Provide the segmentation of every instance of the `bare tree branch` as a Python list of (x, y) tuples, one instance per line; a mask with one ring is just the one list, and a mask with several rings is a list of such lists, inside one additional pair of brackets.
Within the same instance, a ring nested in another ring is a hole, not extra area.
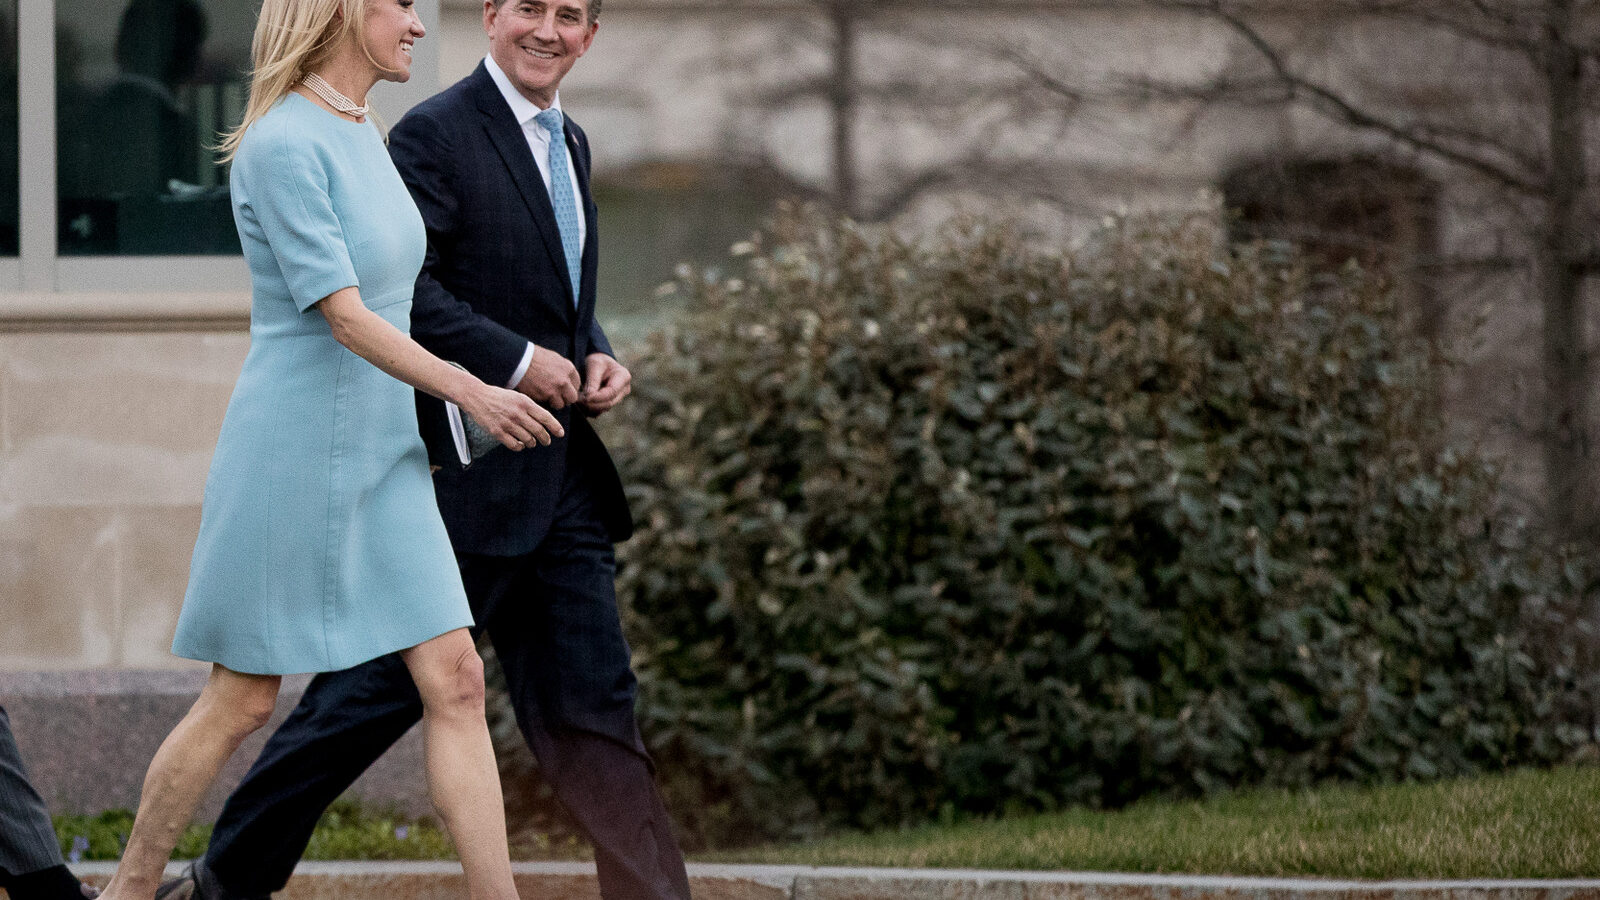
[(1449, 123), (1427, 120), (1420, 120), (1412, 126), (1420, 133), (1434, 139), (1448, 140), (1486, 150), (1503, 156), (1529, 172), (1538, 172), (1544, 164), (1541, 158), (1524, 147), (1515, 146), (1508, 139), (1509, 135), (1496, 134), (1489, 131), (1472, 129)]
[[(1525, 195), (1537, 196), (1544, 186), (1539, 182), (1472, 153), (1418, 133), (1414, 127), (1382, 117), (1361, 107), (1343, 95), (1296, 73), (1280, 51), (1257, 29), (1218, 0), (1151, 0), (1157, 6), (1187, 11), (1220, 20), (1246, 41), (1268, 65), (1275, 77), (1285, 85), (1293, 99), (1305, 99), (1309, 106), (1326, 116), (1354, 128), (1382, 134), (1401, 144), (1477, 173), (1509, 189)], [(1178, 92), (1193, 89), (1178, 87)]]
[(831, 88), (828, 77), (825, 73), (817, 73), (756, 92), (753, 98), (758, 105), (769, 108), (780, 108), (789, 106), (799, 101), (825, 98)]
[(950, 188), (963, 184), (962, 175), (970, 175), (972, 162), (956, 162), (937, 167), (926, 168), (909, 177), (904, 177), (897, 185), (876, 197), (869, 210), (869, 219), (876, 221), (891, 219), (906, 211), (917, 199), (939, 188)]
[(992, 48), (995, 55), (1009, 63), (1031, 79), (1036, 86), (1065, 99), (1073, 109), (1081, 105), (1087, 98), (1087, 94), (1080, 88), (1070, 84), (1045, 70), (1041, 64), (1016, 49), (1014, 45), (1008, 44)]
[(1456, 16), (1430, 9), (1416, 11), (1408, 11), (1390, 16), (1399, 19), (1411, 19), (1444, 29), (1482, 45), (1517, 52), (1526, 56), (1532, 64), (1537, 64), (1540, 43), (1536, 34), (1515, 32), (1509, 24), (1504, 31), (1494, 31), (1479, 27)]

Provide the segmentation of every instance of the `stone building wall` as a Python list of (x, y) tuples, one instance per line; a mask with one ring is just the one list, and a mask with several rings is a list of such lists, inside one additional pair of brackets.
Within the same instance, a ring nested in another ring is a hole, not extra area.
[(101, 668), (166, 669), (186, 667), (167, 652), (195, 536), (206, 471), (226, 402), (249, 342), (244, 332), (79, 332), (51, 331), (0, 333), (0, 583), (5, 591), (7, 627), (0, 631), (0, 657), (6, 669), (40, 671)]

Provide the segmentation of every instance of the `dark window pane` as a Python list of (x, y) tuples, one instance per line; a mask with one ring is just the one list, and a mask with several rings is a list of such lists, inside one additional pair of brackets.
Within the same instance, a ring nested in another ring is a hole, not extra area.
[(76, 0), (56, 6), (59, 239), (61, 255), (239, 254), (240, 250), (229, 207), (226, 168), (216, 166), (218, 133), (239, 120), (247, 92), (247, 72), (255, 4), (224, 0)]
[(1237, 215), (1230, 224), (1234, 240), (1279, 240), (1294, 243), (1320, 266), (1334, 270), (1352, 258), (1368, 267), (1397, 266), (1429, 251), (1435, 240), (1435, 186), (1418, 170), (1377, 159), (1360, 157), (1339, 159), (1277, 161), (1237, 168), (1224, 178), (1223, 191), (1227, 207)]
[(768, 169), (748, 168), (725, 162), (712, 164), (668, 163), (639, 165), (594, 183), (602, 245), (599, 282), (603, 298), (600, 318), (612, 339), (636, 339), (670, 323), (683, 312), (680, 299), (656, 297), (655, 288), (673, 280), (677, 263), (727, 268), (730, 244), (747, 239), (767, 222), (778, 200), (807, 197), (805, 190)]
[(16, 256), (19, 251), (19, 154), (18, 131), (19, 97), (18, 92), (17, 0), (0, 0), (0, 256)]
[(1224, 177), (1224, 199), (1233, 216), (1229, 227), (1234, 240), (1266, 240), (1293, 243), (1319, 271), (1335, 271), (1352, 259), (1366, 268), (1384, 270), (1395, 276), (1402, 303), (1407, 304), (1419, 333), (1428, 338), (1441, 337), (1446, 310), (1441, 297), (1424, 275), (1438, 250), (1438, 186), (1418, 169), (1377, 158), (1361, 157), (1276, 161), (1240, 167)]

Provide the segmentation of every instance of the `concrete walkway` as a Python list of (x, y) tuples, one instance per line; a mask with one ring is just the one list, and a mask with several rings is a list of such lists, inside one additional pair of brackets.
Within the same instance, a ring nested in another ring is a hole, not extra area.
[[(695, 864), (689, 867), (696, 900), (1033, 900), (1600, 900), (1600, 880), (1428, 881), (1378, 882), (1089, 873)], [(458, 865), (445, 862), (303, 862), (285, 891), (276, 900), (461, 900), (466, 894)], [(515, 866), (520, 894), (526, 900), (599, 900), (592, 863), (519, 863)], [(86, 863), (72, 867), (88, 880), (102, 884), (114, 867), (108, 863)]]

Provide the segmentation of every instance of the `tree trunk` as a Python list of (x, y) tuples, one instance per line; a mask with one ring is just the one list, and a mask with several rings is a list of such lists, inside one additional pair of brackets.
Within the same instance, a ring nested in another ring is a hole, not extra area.
[(1544, 70), (1550, 114), (1549, 129), (1550, 166), (1545, 193), (1545, 217), (1537, 255), (1537, 275), (1543, 315), (1543, 364), (1545, 388), (1544, 457), (1551, 523), (1558, 537), (1575, 542), (1592, 536), (1596, 507), (1594, 468), (1590, 442), (1591, 419), (1586, 320), (1583, 298), (1582, 241), (1577, 205), (1586, 179), (1582, 107), (1582, 55), (1568, 40), (1573, 22), (1573, 0), (1550, 0), (1546, 8)]
[(834, 179), (834, 200), (836, 208), (845, 215), (855, 218), (860, 217), (860, 203), (856, 161), (857, 150), (856, 125), (858, 99), (857, 84), (856, 32), (858, 19), (856, 6), (859, 0), (831, 0), (827, 6), (833, 33), (833, 69), (829, 95), (832, 117), (832, 163)]

